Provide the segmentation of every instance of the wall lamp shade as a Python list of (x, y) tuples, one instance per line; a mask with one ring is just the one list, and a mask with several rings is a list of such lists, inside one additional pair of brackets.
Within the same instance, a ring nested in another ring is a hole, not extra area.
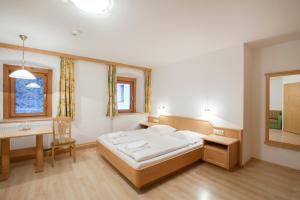
[(34, 75), (28, 71), (24, 69), (19, 69), (21, 70), (17, 70), (13, 72), (10, 75), (9, 73), (9, 77), (13, 78), (22, 79), (36, 79)]
[(99, 14), (103, 14), (109, 12), (113, 7), (113, 0), (71, 0), (75, 5), (77, 7), (83, 11), (87, 12), (88, 13)]

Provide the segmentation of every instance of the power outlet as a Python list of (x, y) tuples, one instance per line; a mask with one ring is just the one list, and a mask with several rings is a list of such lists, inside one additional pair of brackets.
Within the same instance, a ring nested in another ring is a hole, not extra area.
[(214, 134), (219, 135), (224, 135), (224, 130), (217, 129), (213, 129)]

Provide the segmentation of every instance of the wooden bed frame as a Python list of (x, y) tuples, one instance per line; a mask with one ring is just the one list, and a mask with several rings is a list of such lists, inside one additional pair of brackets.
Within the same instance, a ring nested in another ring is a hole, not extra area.
[[(98, 152), (118, 170), (122, 174), (137, 188), (141, 188), (148, 185), (157, 180), (168, 175), (169, 175), (202, 159), (203, 149), (202, 147), (184, 153), (177, 156), (143, 168), (139, 169), (134, 169), (117, 155), (110, 150), (99, 142), (96, 142)], [(169, 125), (174, 127), (178, 130), (189, 130), (209, 135), (209, 134), (213, 134), (213, 129), (216, 128), (224, 130), (224, 136), (234, 138), (238, 138), (242, 142), (242, 131), (240, 130), (220, 128), (221, 127), (214, 127), (211, 123), (207, 121), (190, 118), (173, 116), (159, 116), (159, 123)], [(240, 166), (241, 164), (241, 153), (240, 155)], [(241, 152), (241, 142), (240, 147), (239, 152)]]

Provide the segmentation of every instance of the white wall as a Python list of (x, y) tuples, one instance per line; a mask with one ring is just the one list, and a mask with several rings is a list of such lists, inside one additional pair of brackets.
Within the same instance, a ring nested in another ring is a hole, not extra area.
[[(251, 106), (253, 122), (253, 142), (252, 146), (253, 156), (260, 159), (294, 168), (300, 169), (300, 154), (298, 151), (294, 151), (281, 148), (274, 147), (264, 144), (265, 134), (264, 128), (265, 128), (264, 120), (265, 114), (265, 78), (264, 74), (266, 73), (290, 70), (300, 69), (300, 40), (296, 40), (259, 49), (255, 49), (254, 55), (254, 63), (252, 69), (254, 73), (252, 86), (253, 88), (253, 97)], [(248, 89), (246, 92), (249, 93)]]
[(283, 110), (283, 77), (271, 77), (270, 82), (270, 110)]
[(291, 75), (287, 76), (283, 76), (283, 82), (282, 80), (283, 84), (287, 84), (292, 83), (300, 82), (300, 75)]
[(153, 74), (152, 87), (153, 91), (152, 96), (152, 114), (158, 112), (160, 106), (166, 106), (165, 114), (168, 114), (184, 116), (199, 117), (203, 116), (203, 107), (208, 106), (211, 110), (212, 114), (229, 122), (233, 126), (243, 128), (243, 71), (244, 61), (243, 44), (235, 47), (224, 49), (197, 57), (192, 58), (176, 63), (154, 69)]
[[(107, 95), (107, 68), (106, 66), (90, 62), (76, 61), (75, 66), (75, 119), (72, 124), (73, 135), (77, 140), (78, 143), (83, 143), (93, 141), (100, 135), (111, 131), (136, 129), (138, 126), (138, 122), (145, 121), (147, 116), (146, 114), (121, 114), (112, 121), (106, 117)], [(59, 73), (60, 59), (57, 57), (48, 56), (30, 53), (26, 53), (25, 58), (28, 66), (40, 67), (53, 69), (53, 116), (57, 115), (57, 108), (59, 89)], [(0, 49), (0, 105), (3, 105), (3, 74), (2, 64), (16, 64), (20, 65), (21, 52), (12, 50)], [(142, 112), (144, 87), (143, 84), (144, 83), (143, 72), (138, 70), (132, 70), (125, 68), (117, 68), (117, 73), (137, 78), (137, 101), (138, 111)], [(17, 148), (30, 146), (34, 145), (35, 141), (34, 138), (27, 137), (29, 138), (19, 138), (12, 142), (12, 148)], [(9, 127), (16, 128), (18, 127), (18, 123), (14, 124), (0, 124), (1, 128)], [(0, 119), (3, 119), (3, 106), (0, 106)], [(42, 123), (50, 125), (52, 123), (46, 122), (32, 123), (32, 125), (38, 125)], [(51, 140), (50, 136), (44, 140), (47, 146)]]

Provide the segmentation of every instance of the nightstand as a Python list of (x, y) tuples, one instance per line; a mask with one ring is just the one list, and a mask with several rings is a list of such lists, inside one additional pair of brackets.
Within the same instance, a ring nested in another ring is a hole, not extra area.
[(158, 125), (160, 123), (150, 122), (142, 122), (138, 124), (140, 125), (140, 126), (145, 129), (149, 127), (154, 125)]
[(237, 139), (222, 136), (214, 135), (210, 135), (206, 137), (205, 136), (204, 141), (203, 160), (229, 170), (233, 168), (237, 165), (238, 161), (239, 153), (238, 151), (239, 147), (239, 140)]

